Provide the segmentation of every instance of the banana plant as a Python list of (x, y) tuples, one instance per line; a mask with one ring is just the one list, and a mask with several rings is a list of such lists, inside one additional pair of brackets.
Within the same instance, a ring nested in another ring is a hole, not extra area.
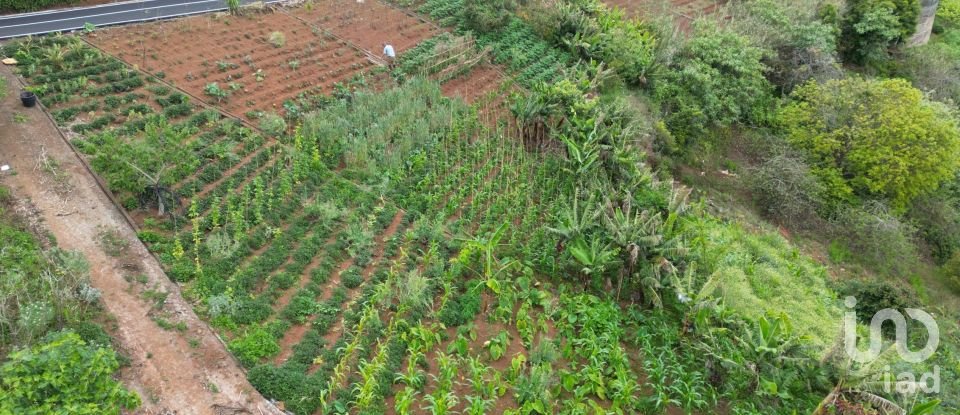
[(574, 258), (583, 267), (579, 270), (583, 276), (594, 279), (602, 275), (605, 271), (619, 262), (617, 259), (618, 250), (605, 243), (597, 236), (591, 237), (589, 243), (583, 236), (575, 238), (572, 243), (568, 246), (568, 250)]
[(516, 260), (497, 258), (497, 251), (500, 247), (500, 243), (508, 228), (508, 223), (503, 223), (493, 232), (484, 236), (477, 236), (472, 239), (466, 240), (464, 247), (466, 252), (479, 252), (482, 269), (481, 275), (484, 279), (476, 287), (485, 286), (498, 296), (501, 292), (501, 284), (498, 277), (505, 271), (517, 264)]

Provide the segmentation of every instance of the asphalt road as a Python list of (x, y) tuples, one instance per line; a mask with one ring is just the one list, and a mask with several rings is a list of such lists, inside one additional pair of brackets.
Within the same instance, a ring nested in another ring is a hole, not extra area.
[[(65, 32), (82, 29), (88, 22), (98, 27), (155, 20), (222, 10), (227, 9), (225, 0), (136, 0), (120, 3), (114, 3), (88, 7), (44, 11), (12, 15), (0, 16), (0, 39), (57, 32)], [(266, 0), (262, 3), (277, 3), (281, 0)], [(255, 0), (240, 0), (244, 4), (251, 3)]]

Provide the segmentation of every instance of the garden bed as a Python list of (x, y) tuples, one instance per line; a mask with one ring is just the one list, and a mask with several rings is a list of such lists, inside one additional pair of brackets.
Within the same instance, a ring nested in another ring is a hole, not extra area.
[(297, 99), (307, 94), (331, 94), (336, 87), (346, 85), (360, 73), (374, 68), (375, 64), (365, 52), (336, 37), (286, 14), (274, 12), (234, 16), (219, 15), (190, 17), (176, 20), (102, 30), (87, 36), (88, 41), (123, 60), (169, 82), (212, 105), (217, 105), (233, 115), (254, 118), (265, 112), (286, 113)]

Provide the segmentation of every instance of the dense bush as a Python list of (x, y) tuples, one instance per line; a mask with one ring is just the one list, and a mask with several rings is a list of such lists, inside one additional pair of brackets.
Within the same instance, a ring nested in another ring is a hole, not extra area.
[(646, 82), (647, 75), (654, 62), (656, 41), (652, 32), (640, 21), (629, 19), (620, 10), (613, 10), (594, 0), (583, 0), (575, 2), (562, 2), (533, 11), (548, 17), (533, 18), (532, 23), (558, 46), (569, 50), (574, 55), (588, 61), (603, 62), (623, 78), (628, 84), (637, 85)]
[(464, 26), (472, 30), (482, 33), (498, 30), (507, 24), (512, 17), (512, 11), (516, 8), (516, 4), (515, 0), (464, 0), (461, 12), (461, 21)]
[(120, 367), (116, 355), (111, 349), (87, 345), (77, 334), (67, 331), (53, 333), (40, 344), (27, 349), (12, 353), (0, 369), (0, 412), (5, 414), (42, 415), (61, 413), (84, 415), (119, 414), (122, 409), (134, 410), (141, 404), (138, 395), (128, 391), (112, 377)]
[(844, 283), (839, 289), (839, 293), (843, 296), (853, 296), (857, 302), (854, 309), (862, 323), (869, 324), (874, 315), (880, 310), (887, 309), (903, 310), (903, 309), (916, 306), (916, 302), (907, 290), (881, 280), (873, 279), (869, 280), (854, 280)]
[(888, 49), (899, 40), (905, 39), (915, 32), (920, 12), (920, 4), (918, 0), (847, 0), (847, 9), (842, 22), (841, 50), (846, 58), (857, 64), (882, 64), (888, 56)]
[(78, 0), (0, 0), (0, 11), (7, 12), (23, 12), (36, 10), (49, 7), (70, 5), (78, 2)]
[(960, 292), (960, 252), (955, 252), (951, 259), (949, 260), (942, 266), (940, 271), (943, 279), (948, 285), (951, 288), (956, 292)]
[(757, 122), (767, 119), (766, 113), (774, 106), (771, 86), (764, 76), (768, 68), (761, 62), (768, 53), (763, 49), (752, 45), (749, 39), (728, 29), (721, 28), (716, 24), (703, 21), (698, 23), (692, 38), (685, 44), (670, 66), (672, 70), (665, 73), (664, 78), (656, 81), (654, 95), (661, 104), (667, 125), (682, 145), (711, 127), (726, 126), (739, 122)]
[(731, 21), (737, 32), (749, 37), (755, 44), (773, 52), (764, 57), (764, 62), (769, 68), (768, 79), (784, 93), (789, 93), (794, 88), (812, 79), (822, 82), (842, 76), (842, 71), (836, 58), (838, 27), (823, 15), (822, 2), (811, 0), (797, 0), (789, 2), (770, 0), (756, 0), (745, 2), (735, 3), (731, 12), (733, 16)]
[(903, 80), (865, 80), (858, 77), (821, 83), (811, 83), (797, 89), (793, 95), (794, 101), (782, 110), (779, 117), (786, 131), (788, 141), (807, 155), (814, 171), (823, 183), (829, 196), (838, 201), (852, 202), (862, 197), (888, 199), (897, 211), (905, 209), (914, 198), (937, 189), (946, 179), (952, 179), (960, 161), (960, 134), (952, 112), (943, 105), (926, 99), (921, 92)]
[(277, 137), (286, 132), (287, 125), (284, 119), (275, 113), (268, 113), (262, 117), (259, 123), (259, 127), (266, 135), (270, 136)]

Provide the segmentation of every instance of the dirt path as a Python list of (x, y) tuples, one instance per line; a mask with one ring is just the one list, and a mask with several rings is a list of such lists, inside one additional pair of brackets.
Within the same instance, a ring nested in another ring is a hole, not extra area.
[[(22, 108), (18, 98), (19, 84), (8, 67), (0, 67), (0, 76), (6, 77), (9, 87), (8, 96), (0, 102), (0, 165), (9, 164), (12, 170), (0, 174), (0, 181), (12, 189), (15, 196), (31, 199), (43, 220), (62, 248), (82, 252), (90, 262), (92, 284), (102, 291), (102, 302), (108, 312), (116, 317), (116, 335), (123, 353), (130, 358), (132, 364), (122, 372), (124, 383), (141, 394), (144, 405), (138, 414), (279, 414), (248, 384), (244, 373), (213, 333), (194, 313), (180, 295), (179, 288), (166, 277), (160, 266), (137, 239), (134, 232), (61, 137), (56, 128), (39, 108)], [(160, 316), (173, 323), (182, 323), (179, 328), (166, 330), (153, 320)], [(164, 300), (146, 299), (148, 291), (169, 293)], [(99, 236), (106, 232), (116, 236), (113, 244), (103, 244)], [(109, 246), (127, 246), (118, 252)]]

